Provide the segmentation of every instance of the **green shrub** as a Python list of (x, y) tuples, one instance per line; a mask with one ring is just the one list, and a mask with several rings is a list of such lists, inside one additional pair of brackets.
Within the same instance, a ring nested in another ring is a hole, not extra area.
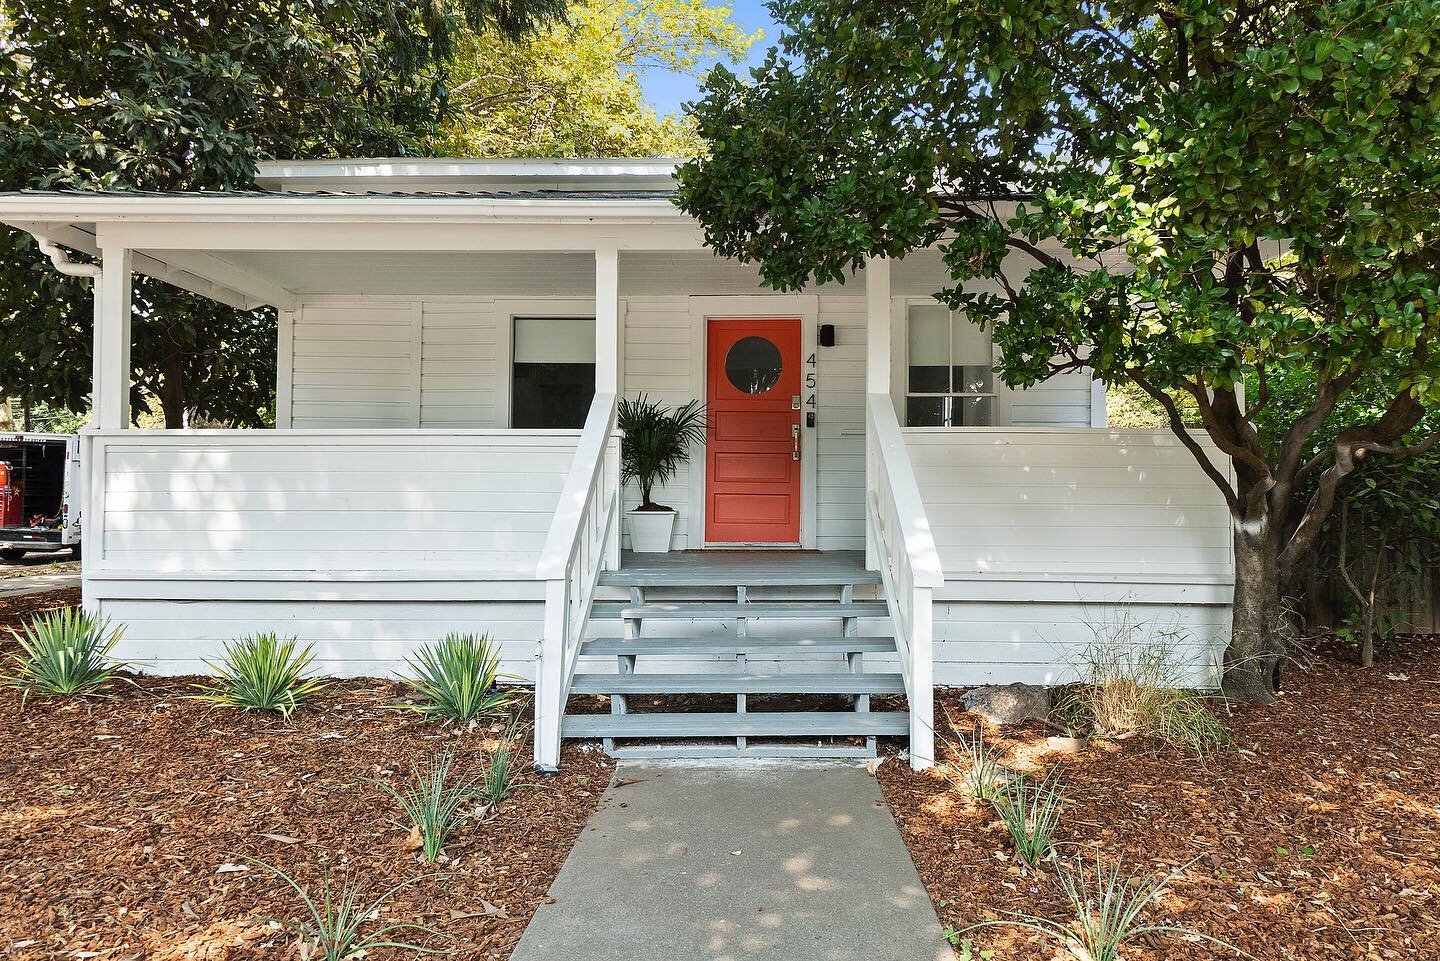
[(444, 750), (431, 757), (424, 766), (411, 764), (412, 781), (403, 792), (377, 779), (364, 779), (377, 785), (394, 797), (404, 813), (408, 826), (420, 841), (422, 858), (427, 863), (435, 863), (441, 856), (444, 844), (463, 816), (462, 808), (466, 802), (477, 795), (478, 776), (463, 772), (455, 778), (451, 773), (457, 758), (453, 750)]
[(429, 948), (394, 940), (403, 932), (416, 932), (442, 936), (438, 930), (418, 924), (389, 924), (366, 934), (361, 933), (361, 928), (378, 915), (384, 904), (398, 892), (436, 875), (424, 875), (406, 880), (371, 900), (359, 882), (347, 882), (337, 891), (332, 887), (328, 866), (321, 869), (321, 889), (318, 900), (288, 874), (267, 862), (246, 858), (253, 863), (280, 879), (299, 894), (309, 918), (298, 921), (279, 918), (269, 919), (297, 933), (305, 945), (301, 956), (321, 961), (352, 961), (375, 949), (390, 948), (427, 954), (445, 954), (447, 949)]
[(1018, 856), (1033, 867), (1054, 851), (1054, 837), (1059, 825), (1064, 799), (1059, 773), (1056, 768), (1038, 783), (1022, 777), (1014, 777), (1007, 780), (1002, 791), (993, 799), (992, 803), (1010, 835)]
[(439, 643), (422, 647), (413, 659), (406, 660), (412, 675), (403, 679), (419, 702), (399, 706), (428, 716), (466, 725), (480, 717), (501, 713), (517, 700), (518, 692), (501, 688), (498, 683), (500, 656), (498, 646), (486, 635), (458, 634), (452, 633)]
[(956, 933), (960, 935), (985, 927), (1011, 925), (1037, 932), (1058, 942), (1074, 957), (1100, 961), (1119, 961), (1124, 944), (1154, 934), (1173, 934), (1206, 941), (1241, 953), (1231, 945), (1195, 931), (1174, 926), (1145, 924), (1140, 915), (1189, 864), (1159, 879), (1149, 875), (1133, 875), (1118, 864), (1107, 867), (1101, 862), (1097, 851), (1094, 871), (1090, 873), (1080, 859), (1060, 867), (1057, 873), (1073, 915), (1072, 919), (1062, 922), (1019, 913), (1008, 919), (986, 921), (969, 926)]
[(21, 689), (22, 705), (31, 694), (67, 696), (96, 696), (124, 665), (110, 657), (110, 653), (122, 637), (122, 628), (111, 629), (108, 620), (102, 622), (81, 609), (66, 608), (35, 617), (22, 631), (12, 631), (21, 650), (8, 656), (9, 671), (0, 680), (0, 684)]
[(225, 655), (219, 663), (206, 662), (218, 675), (217, 683), (194, 685), (201, 693), (194, 696), (198, 699), (230, 707), (279, 713), (288, 719), (297, 707), (314, 696), (328, 684), (321, 678), (306, 674), (315, 654), (310, 644), (299, 650), (296, 638), (281, 640), (274, 633), (263, 633), (225, 644)]

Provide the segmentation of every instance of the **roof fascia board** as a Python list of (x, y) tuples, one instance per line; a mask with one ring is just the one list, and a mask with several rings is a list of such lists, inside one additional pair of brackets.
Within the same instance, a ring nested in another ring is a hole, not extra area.
[(464, 187), (534, 187), (637, 190), (674, 188), (674, 171), (685, 160), (676, 158), (629, 159), (545, 159), (478, 160), (453, 158), (360, 158), (354, 159), (305, 161), (285, 160), (257, 163), (256, 183), (263, 188), (277, 190), (331, 189), (340, 191), (387, 190), (407, 191)]

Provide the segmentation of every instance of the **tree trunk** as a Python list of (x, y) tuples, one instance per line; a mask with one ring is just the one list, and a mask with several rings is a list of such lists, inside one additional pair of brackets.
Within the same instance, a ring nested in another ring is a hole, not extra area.
[(1237, 523), (1234, 532), (1235, 580), (1232, 615), (1232, 637), (1224, 656), (1223, 690), (1226, 695), (1237, 700), (1266, 704), (1272, 703), (1279, 686), (1282, 659), (1285, 648), (1283, 635), (1285, 628), (1281, 605), (1278, 553), (1268, 521)]
[(185, 384), (182, 357), (178, 354), (171, 354), (162, 361), (162, 375), (160, 397), (166, 429), (181, 429), (185, 427)]

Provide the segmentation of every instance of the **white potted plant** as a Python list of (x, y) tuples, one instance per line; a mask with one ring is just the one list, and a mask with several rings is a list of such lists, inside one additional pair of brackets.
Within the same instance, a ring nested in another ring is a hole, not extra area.
[(652, 496), (654, 485), (667, 483), (688, 459), (691, 445), (703, 443), (705, 436), (704, 408), (699, 401), (691, 401), (672, 409), (641, 395), (635, 400), (623, 399), (618, 408), (617, 426), (623, 433), (621, 452), (622, 481), (636, 480), (640, 488), (641, 504), (629, 513), (632, 550), (641, 553), (664, 553), (669, 551), (676, 515), (675, 509), (654, 502)]

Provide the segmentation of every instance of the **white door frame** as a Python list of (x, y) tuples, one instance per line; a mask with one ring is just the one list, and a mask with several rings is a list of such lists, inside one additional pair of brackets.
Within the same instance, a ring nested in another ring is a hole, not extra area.
[[(724, 296), (692, 295), (688, 297), (691, 319), (691, 359), (690, 382), (693, 395), (703, 401), (707, 400), (708, 326), (710, 319), (780, 318), (798, 320), (800, 324), (802, 361), (817, 353), (818, 296), (805, 294), (763, 294)], [(819, 420), (818, 404), (822, 391), (805, 391), (802, 371), (801, 464), (801, 512), (799, 549), (814, 549), (817, 543), (818, 475), (818, 430), (808, 426), (802, 413), (815, 409)], [(691, 532), (691, 547), (733, 547), (745, 545), (708, 542), (705, 534), (708, 518), (706, 510), (706, 458), (704, 450), (692, 451), (690, 477), (690, 517), (698, 519), (699, 527)], [(804, 402), (811, 392), (817, 397), (817, 408), (806, 408)], [(791, 545), (754, 545), (759, 546), (795, 546)]]

